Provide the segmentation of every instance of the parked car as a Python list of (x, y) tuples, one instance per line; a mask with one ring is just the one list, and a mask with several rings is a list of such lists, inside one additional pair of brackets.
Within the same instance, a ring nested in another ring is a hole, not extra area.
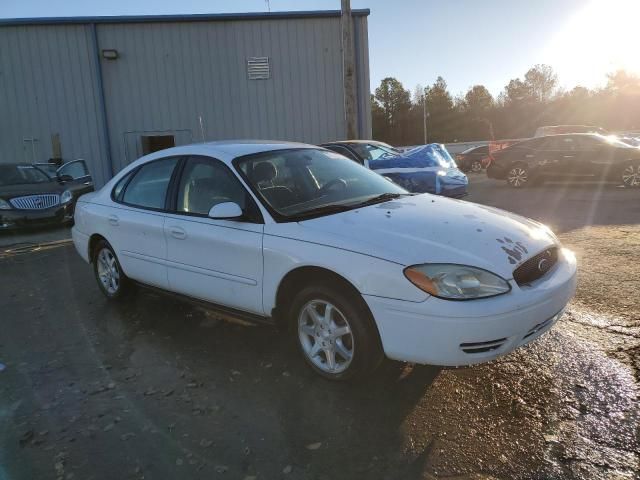
[(401, 152), (397, 149), (381, 142), (363, 140), (326, 143), (321, 146), (341, 154), (361, 164), (394, 182), (413, 193), (429, 193), (457, 198), (465, 196), (467, 192), (468, 179), (464, 173), (457, 169), (457, 165), (444, 146), (437, 144), (431, 144), (415, 147), (407, 151)]
[(519, 188), (534, 183), (539, 183), (549, 180), (571, 179), (576, 180), (596, 180), (616, 182), (627, 187), (640, 187), (640, 149), (614, 139), (596, 134), (564, 134), (537, 138), (524, 141), (493, 153), (493, 159), (487, 171), (488, 177), (506, 180), (511, 186)]
[(93, 191), (93, 183), (83, 160), (66, 163), (59, 167), (51, 164), (40, 164), (12, 163), (0, 164), (0, 231), (23, 227), (56, 224), (72, 221), (76, 200), (82, 194)]
[(100, 190), (80, 197), (71, 234), (79, 255), (92, 265), (98, 286), (108, 299), (123, 298), (134, 282), (179, 295), (254, 322), (267, 322), (288, 330), (306, 362), (319, 374), (336, 381), (373, 371), (384, 356), (398, 360), (439, 365), (464, 365), (491, 360), (531, 341), (550, 329), (560, 316), (576, 288), (576, 261), (545, 225), (497, 209), (426, 194), (416, 196), (341, 155), (315, 146), (291, 143), (246, 141), (209, 143), (171, 148), (142, 157), (120, 172)]
[(456, 155), (455, 159), (459, 169), (464, 172), (471, 172), (478, 173), (488, 166), (489, 162), (489, 145), (484, 145), (482, 146), (478, 146), (472, 147)]
[(545, 136), (562, 134), (581, 133), (594, 133), (606, 136), (610, 133), (601, 127), (585, 125), (556, 125), (554, 126), (542, 126), (537, 128), (534, 134), (534, 138)]

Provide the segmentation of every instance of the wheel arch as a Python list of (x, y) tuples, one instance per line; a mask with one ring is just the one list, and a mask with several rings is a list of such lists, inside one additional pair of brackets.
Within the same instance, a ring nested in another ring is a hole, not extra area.
[(90, 236), (88, 244), (88, 255), (90, 263), (93, 263), (93, 261), (95, 250), (100, 241), (104, 241), (109, 243), (106, 238), (99, 234), (95, 233)]
[(377, 329), (377, 325), (369, 309), (360, 292), (353, 283), (343, 276), (328, 268), (313, 265), (297, 266), (285, 274), (278, 285), (275, 298), (275, 306), (271, 313), (277, 327), (284, 329), (287, 327), (287, 314), (289, 307), (295, 296), (300, 290), (312, 284), (318, 284), (328, 286), (333, 288), (337, 287), (342, 291), (347, 291), (356, 298), (369, 315)]

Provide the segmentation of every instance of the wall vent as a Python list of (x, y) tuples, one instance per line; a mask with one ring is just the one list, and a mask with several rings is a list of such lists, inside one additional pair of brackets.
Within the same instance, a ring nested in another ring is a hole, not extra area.
[(247, 68), (248, 76), (249, 80), (262, 80), (270, 78), (270, 70), (269, 57), (249, 57), (247, 61)]

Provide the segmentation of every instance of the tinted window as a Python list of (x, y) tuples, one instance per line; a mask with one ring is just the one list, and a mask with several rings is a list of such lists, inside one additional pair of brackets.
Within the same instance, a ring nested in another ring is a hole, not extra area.
[(167, 190), (174, 169), (178, 160), (177, 158), (169, 158), (162, 160), (154, 161), (147, 164), (140, 168), (128, 184), (123, 197), (123, 202), (128, 204), (145, 208), (160, 209), (164, 209)]
[(358, 162), (358, 163), (362, 163), (362, 161), (355, 156), (352, 152), (345, 147), (337, 145), (333, 145), (325, 147), (327, 148), (337, 153), (338, 153)]
[(542, 149), (546, 150), (569, 151), (573, 151), (578, 149), (577, 143), (573, 137), (567, 136), (553, 136), (547, 138)]
[(217, 160), (204, 157), (192, 157), (188, 159), (182, 174), (178, 190), (177, 211), (196, 214), (207, 215), (213, 206), (225, 202), (235, 202), (244, 210), (247, 203), (247, 191), (229, 169), (223, 164)]

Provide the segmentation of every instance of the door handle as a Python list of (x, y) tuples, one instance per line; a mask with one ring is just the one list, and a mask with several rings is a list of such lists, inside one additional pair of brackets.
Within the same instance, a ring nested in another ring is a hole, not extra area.
[(180, 227), (174, 226), (173, 227), (169, 227), (169, 231), (172, 237), (173, 237), (177, 239), (185, 239), (187, 236), (185, 230)]
[(108, 217), (108, 221), (110, 225), (114, 226), (118, 226), (119, 224), (119, 218), (115, 215), (111, 215)]
[(575, 155), (563, 155), (563, 158), (574, 158)]

